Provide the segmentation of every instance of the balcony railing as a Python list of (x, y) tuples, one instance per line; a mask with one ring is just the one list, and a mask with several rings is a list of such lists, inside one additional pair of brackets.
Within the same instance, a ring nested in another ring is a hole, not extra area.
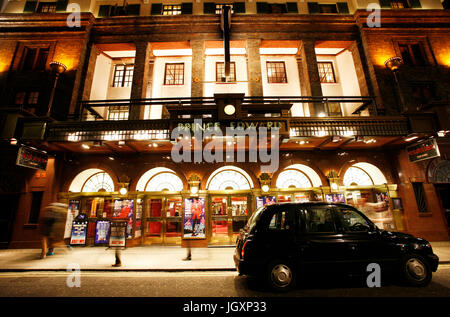
[[(124, 120), (133, 119), (132, 113), (139, 114), (134, 119), (138, 119), (144, 107), (158, 106), (162, 106), (162, 118), (176, 118), (176, 116), (188, 115), (197, 116), (213, 116), (217, 110), (216, 98), (212, 97), (187, 97), (185, 98), (168, 98), (134, 99), (100, 100), (85, 101), (81, 102), (81, 115), (79, 119), (83, 121), (90, 120), (111, 120), (111, 117), (117, 120)], [(350, 104), (354, 105), (352, 115), (361, 115), (362, 110), (369, 109), (371, 114), (377, 116), (379, 111), (374, 97), (368, 96), (326, 96), (322, 97), (308, 96), (300, 96), (294, 97), (290, 96), (258, 97), (244, 97), (241, 99), (242, 111), (250, 116), (263, 116), (268, 113), (281, 116), (288, 116), (289, 109), (295, 104), (313, 104), (323, 106), (323, 115), (329, 117), (342, 116), (340, 109), (340, 104)], [(333, 105), (339, 104), (338, 111), (333, 111)], [(130, 115), (121, 115), (121, 111), (123, 112), (128, 111)]]

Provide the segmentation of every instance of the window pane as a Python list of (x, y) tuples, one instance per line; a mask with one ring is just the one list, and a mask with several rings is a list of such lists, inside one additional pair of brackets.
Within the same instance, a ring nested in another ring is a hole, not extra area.
[(181, 5), (164, 5), (162, 14), (165, 15), (180, 15), (181, 13)]
[(26, 102), (25, 101), (26, 92), (20, 92), (16, 94), (15, 99), (15, 104), (18, 105), (22, 105)]
[(292, 213), (286, 210), (282, 210), (275, 213), (272, 218), (269, 225), (269, 230), (290, 230), (294, 228), (294, 222), (292, 217)]
[(332, 232), (336, 232), (334, 221), (331, 209), (325, 206), (321, 207), (311, 207), (305, 214), (305, 219), (308, 232), (317, 233)]
[(369, 230), (369, 224), (364, 217), (363, 218), (360, 214), (353, 210), (347, 209), (339, 209), (338, 214), (338, 216), (340, 220), (342, 226), (345, 231), (356, 232), (365, 232)]
[[(216, 65), (216, 81), (219, 82), (223, 82), (225, 77), (225, 63), (223, 62), (217, 62)], [(234, 82), (236, 81), (235, 62), (230, 62), (230, 73), (229, 75), (228, 82)]]
[(36, 48), (25, 48), (24, 53), (23, 59), (22, 70), (27, 71), (33, 70), (33, 68), (36, 56), (38, 49)]
[(39, 54), (36, 62), (35, 69), (36, 70), (45, 70), (46, 66), (46, 64), (49, 52), (49, 48), (42, 48), (40, 49), (39, 50)]
[(125, 71), (125, 66), (123, 65), (116, 65), (115, 68), (113, 83), (113, 87), (123, 87), (123, 82)]
[(318, 62), (317, 64), (321, 83), (335, 83), (336, 81), (335, 79), (333, 66), (332, 62)]
[(287, 83), (287, 79), (286, 75), (285, 64), (284, 62), (267, 62), (267, 74), (268, 82), (271, 83)]
[(36, 104), (37, 104), (39, 93), (40, 92), (30, 92), (28, 99), (28, 103), (29, 105)]
[(167, 85), (183, 85), (184, 83), (184, 63), (175, 63), (173, 64), (166, 64), (165, 75), (165, 79), (164, 84)]

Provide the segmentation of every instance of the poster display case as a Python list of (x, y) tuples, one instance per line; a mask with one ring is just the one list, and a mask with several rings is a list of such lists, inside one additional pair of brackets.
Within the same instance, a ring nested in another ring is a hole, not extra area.
[(183, 238), (198, 239), (206, 239), (205, 213), (205, 198), (184, 198), (184, 223)]

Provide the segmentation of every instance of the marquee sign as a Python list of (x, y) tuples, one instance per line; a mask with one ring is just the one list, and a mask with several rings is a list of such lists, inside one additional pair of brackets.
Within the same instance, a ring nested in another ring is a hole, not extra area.
[(429, 139), (411, 146), (407, 147), (407, 150), (410, 162), (416, 162), (433, 158), (441, 156), (440, 155), (440, 154), (438, 146), (436, 142), (436, 139), (432, 138), (434, 139)]
[(19, 148), (17, 157), (16, 164), (17, 165), (30, 168), (42, 170), (46, 170), (48, 159), (48, 155), (42, 152), (23, 146)]

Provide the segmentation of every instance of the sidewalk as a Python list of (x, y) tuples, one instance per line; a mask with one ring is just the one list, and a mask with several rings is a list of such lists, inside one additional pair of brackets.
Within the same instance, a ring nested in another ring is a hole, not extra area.
[[(176, 246), (145, 246), (130, 248), (122, 252), (122, 267), (116, 268), (111, 266), (115, 262), (114, 250), (108, 250), (104, 247), (89, 247), (75, 247), (71, 252), (63, 248), (56, 248), (55, 255), (39, 260), (40, 249), (14, 249), (0, 250), (0, 272), (17, 271), (65, 271), (75, 264), (85, 271), (202, 271), (235, 271), (233, 259), (234, 247), (192, 248), (192, 261), (182, 261), (186, 254), (186, 249)], [(440, 264), (450, 264), (450, 241), (432, 243), (434, 253), (439, 256)]]

